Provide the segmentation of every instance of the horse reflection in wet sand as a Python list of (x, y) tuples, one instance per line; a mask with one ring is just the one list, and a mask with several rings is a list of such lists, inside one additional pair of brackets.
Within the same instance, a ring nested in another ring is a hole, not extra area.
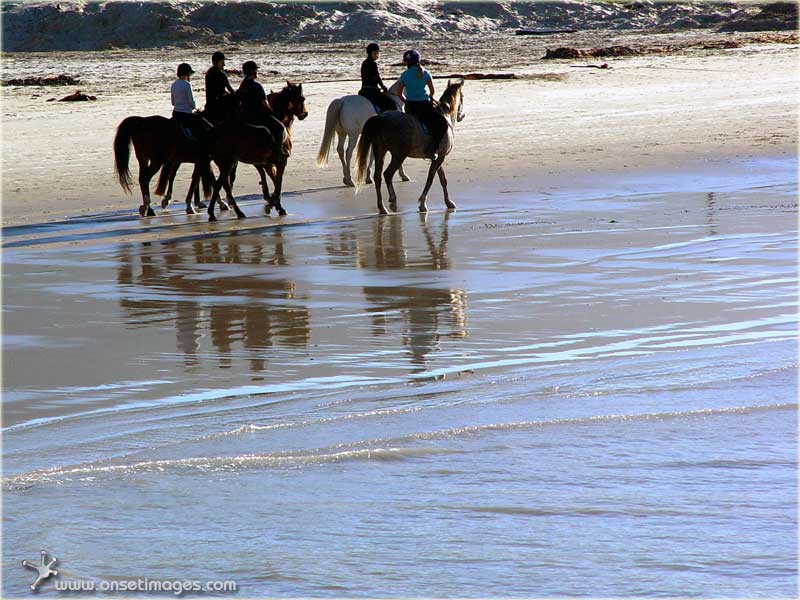
[(450, 124), (439, 146), (431, 152), (429, 135), (424, 132), (417, 118), (398, 111), (388, 111), (371, 118), (365, 123), (357, 148), (357, 182), (359, 186), (365, 183), (366, 172), (371, 152), (375, 165), (375, 185), (377, 200), (377, 207), (380, 214), (388, 214), (381, 195), (381, 178), (379, 174), (383, 168), (384, 159), (387, 152), (391, 154), (391, 161), (383, 174), (389, 194), (389, 203), (392, 210), (397, 211), (396, 194), (391, 180), (406, 158), (424, 158), (432, 161), (424, 188), (418, 201), (420, 213), (427, 211), (426, 201), (434, 176), (438, 174), (443, 191), (445, 204), (448, 209), (456, 208), (455, 203), (450, 200), (447, 188), (447, 181), (442, 162), (452, 150), (454, 143), (454, 125), (465, 118), (463, 88), (464, 80), (449, 84), (438, 102), (438, 110), (449, 120)]
[[(467, 295), (464, 289), (440, 288), (424, 288), (413, 286), (394, 285), (390, 286), (366, 286), (361, 289), (369, 305), (365, 311), (371, 315), (372, 335), (379, 337), (399, 335), (403, 345), (408, 347), (415, 372), (424, 372), (429, 355), (439, 349), (442, 340), (448, 338), (459, 339), (467, 336)], [(335, 236), (329, 236), (326, 242), (329, 263), (342, 267), (349, 266), (371, 270), (436, 271), (450, 269), (450, 261), (447, 252), (449, 213), (445, 213), (437, 237), (426, 213), (419, 216), (421, 228), (428, 250), (427, 254), (415, 256), (409, 249), (417, 246), (407, 244), (403, 219), (379, 220), (374, 222), (371, 239), (366, 239), (351, 231), (344, 231)]]
[[(235, 346), (240, 343), (247, 352), (252, 372), (265, 370), (268, 350), (276, 346), (303, 347), (308, 345), (311, 333), (310, 310), (302, 303), (304, 296), (298, 294), (295, 282), (287, 279), (263, 279), (255, 276), (246, 268), (251, 265), (261, 271), (265, 265), (287, 265), (280, 232), (271, 238), (244, 244), (237, 240), (211, 240), (194, 242), (189, 253), (186, 245), (166, 244), (166, 252), (145, 249), (143, 253), (133, 253), (129, 247), (123, 248), (117, 281), (125, 291), (119, 303), (126, 313), (128, 322), (144, 327), (152, 325), (154, 319), (164, 320), (173, 310), (178, 350), (184, 354), (187, 366), (199, 365), (198, 356), (202, 356), (200, 342), (206, 329), (217, 353), (220, 368), (228, 368), (237, 354)], [(208, 271), (200, 265), (231, 265), (243, 266), (241, 275), (207, 278)], [(150, 298), (151, 290), (160, 290), (157, 299)]]

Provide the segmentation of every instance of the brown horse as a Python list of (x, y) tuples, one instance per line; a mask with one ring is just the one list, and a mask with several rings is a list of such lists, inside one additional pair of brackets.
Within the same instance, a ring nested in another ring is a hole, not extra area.
[[(241, 112), (240, 99), (237, 93), (227, 94), (222, 97), (218, 111), (211, 113), (207, 110), (203, 110), (198, 114), (209, 123), (215, 126), (226, 121), (237, 120), (240, 116)], [(165, 163), (154, 191), (155, 195), (163, 195), (162, 208), (167, 208), (172, 198), (174, 181), (181, 163), (173, 165)], [(195, 189), (195, 208), (207, 208), (206, 204), (200, 201), (199, 191)], [(220, 210), (226, 210), (230, 209), (224, 202), (220, 202)]]
[(465, 117), (463, 105), (463, 80), (455, 83), (449, 83), (438, 103), (438, 109), (450, 122), (450, 126), (438, 147), (432, 153), (427, 150), (430, 137), (423, 130), (417, 118), (399, 111), (390, 111), (371, 117), (364, 125), (357, 149), (357, 183), (363, 186), (372, 150), (375, 163), (375, 183), (377, 198), (377, 206), (380, 214), (388, 214), (381, 197), (381, 179), (380, 174), (386, 153), (391, 153), (392, 159), (383, 174), (389, 193), (390, 208), (396, 211), (396, 196), (391, 179), (407, 157), (416, 158), (427, 158), (432, 160), (424, 189), (418, 201), (420, 212), (427, 212), (426, 198), (434, 177), (438, 173), (443, 190), (445, 204), (449, 210), (457, 207), (449, 198), (446, 177), (442, 165), (446, 157), (452, 150), (454, 142), (453, 127)]
[[(212, 157), (220, 171), (208, 209), (209, 221), (216, 221), (214, 207), (219, 198), (219, 190), (224, 187), (228, 202), (235, 212), (238, 218), (245, 218), (244, 214), (239, 208), (232, 193), (232, 174), (239, 161), (254, 165), (261, 176), (262, 190), (266, 204), (265, 211), (268, 216), (272, 208), (276, 209), (281, 216), (287, 215), (280, 201), (282, 181), (287, 162), (286, 157), (276, 156), (273, 152), (274, 145), (268, 143), (263, 126), (249, 124), (238, 122), (228, 122), (217, 126), (214, 131), (214, 140), (211, 150)], [(308, 115), (302, 90), (302, 84), (298, 85), (289, 82), (280, 92), (269, 94), (268, 99), (275, 116), (285, 125), (287, 136), (286, 144), (291, 150), (291, 128), (295, 117), (303, 121)], [(273, 194), (269, 195), (267, 183), (267, 174), (275, 184)]]
[(142, 117), (134, 116), (124, 119), (118, 127), (114, 141), (115, 173), (123, 189), (127, 192), (131, 193), (131, 174), (129, 169), (130, 147), (132, 142), (139, 166), (139, 183), (144, 203), (138, 208), (141, 216), (156, 216), (151, 206), (149, 183), (153, 176), (166, 164), (195, 163), (189, 194), (186, 199), (188, 213), (194, 213), (191, 203), (191, 197), (198, 181), (202, 179), (204, 192), (208, 198), (213, 182), (208, 154), (202, 144), (187, 139), (174, 121), (161, 116)]

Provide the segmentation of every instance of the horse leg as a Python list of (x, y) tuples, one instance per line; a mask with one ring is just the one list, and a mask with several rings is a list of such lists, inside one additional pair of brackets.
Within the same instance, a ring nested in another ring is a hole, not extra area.
[(445, 173), (442, 164), (438, 171), (439, 179), (442, 186), (445, 204), (448, 209), (456, 209), (456, 204), (450, 200), (447, 187), (447, 181)]
[(143, 204), (139, 207), (139, 212), (142, 217), (152, 217), (157, 215), (151, 207), (151, 200), (149, 190), (149, 183), (155, 173), (161, 168), (162, 164), (155, 162), (148, 164), (144, 161), (139, 161), (139, 182), (143, 198)]
[(419, 212), (427, 212), (426, 202), (427, 194), (432, 184), (435, 173), (436, 174), (443, 162), (445, 156), (437, 156), (432, 162), (430, 167), (425, 186), (419, 200)]
[(403, 182), (407, 182), (411, 180), (410, 179), (405, 172), (403, 168), (403, 167), (402, 163), (399, 167), (399, 173), (400, 177)]
[(271, 199), (269, 193), (269, 189), (267, 181), (267, 175), (266, 171), (264, 167), (259, 165), (254, 165), (259, 174), (262, 191), (262, 195), (265, 203), (264, 209), (267, 216), (269, 216), (271, 212), (272, 205), (271, 204)]
[[(397, 170), (401, 167), (402, 160), (392, 155), (392, 159), (383, 174), (389, 194), (389, 204), (391, 209), (396, 212), (397, 208), (397, 197), (392, 182), (392, 178)], [(378, 172), (376, 169), (376, 179)]]
[[(382, 178), (378, 175), (374, 178), (377, 200), (377, 207), (380, 214), (383, 215), (389, 214), (383, 203), (381, 193), (381, 184)], [(383, 164), (385, 151), (378, 151), (373, 145), (374, 163), (375, 174), (380, 174), (383, 168)]]
[(282, 181), (286, 166), (286, 162), (282, 161), (281, 163), (276, 165), (276, 173), (273, 178), (273, 182), (275, 187), (271, 200), (271, 204), (278, 212), (279, 216), (286, 216), (287, 214), (286, 210), (282, 207), (281, 201)]
[[(238, 163), (238, 161), (234, 161), (230, 169), (228, 177), (227, 177), (229, 188), (231, 191), (235, 181)], [(229, 210), (229, 206), (227, 202), (222, 200), (221, 198), (218, 198), (219, 205), (221, 211), (225, 211)], [(226, 188), (226, 194), (228, 193)]]
[(337, 153), (340, 159), (342, 165), (343, 175), (343, 183), (347, 186), (354, 187), (351, 175), (349, 161), (345, 156), (345, 141), (347, 137), (346, 133), (341, 132), (338, 134)]
[(223, 185), (228, 186), (227, 178), (232, 165), (228, 164), (217, 162), (220, 172), (219, 176), (215, 182), (212, 196), (208, 208), (209, 222), (215, 222), (217, 219), (214, 210), (216, 204), (220, 199), (220, 189)]
[[(347, 181), (345, 181), (346, 185), (353, 187), (354, 185), (351, 176), (352, 160), (352, 156), (356, 147), (358, 136), (350, 134), (348, 137), (348, 141), (346, 155)], [(366, 183), (372, 183), (368, 170), (367, 174)]]
[(167, 168), (171, 169), (167, 191), (162, 201), (162, 209), (167, 208), (171, 200), (173, 192), (173, 185), (178, 169), (180, 165), (178, 164), (173, 166), (166, 162), (162, 168)]
[(198, 191), (198, 186), (200, 177), (199, 170), (199, 166), (195, 165), (193, 170), (189, 189), (185, 200), (186, 206), (186, 215), (197, 214), (197, 213), (193, 206), (192, 202), (193, 196), (199, 196)]
[[(200, 185), (195, 187), (194, 200), (194, 204), (195, 208), (200, 209), (208, 208), (207, 207), (206, 203), (201, 199), (200, 194)], [(209, 171), (210, 169), (210, 162), (209, 164)], [(213, 171), (212, 174), (213, 177)]]

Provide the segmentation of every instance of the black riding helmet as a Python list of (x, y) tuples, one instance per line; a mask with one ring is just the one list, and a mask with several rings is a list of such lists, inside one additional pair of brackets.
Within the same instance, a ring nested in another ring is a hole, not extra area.
[(254, 75), (257, 71), (259, 67), (254, 61), (246, 61), (242, 67), (242, 71), (245, 76)]
[(216, 64), (219, 61), (224, 61), (225, 57), (224, 53), (220, 51), (215, 51), (217, 52), (214, 52), (211, 59), (212, 63), (212, 64)]
[(190, 75), (194, 73), (193, 69), (191, 67), (188, 63), (180, 63), (177, 68), (177, 76), (180, 77), (186, 75)]
[(372, 51), (380, 51), (380, 48), (378, 44), (373, 42), (367, 45), (366, 50), (367, 56), (370, 56)]

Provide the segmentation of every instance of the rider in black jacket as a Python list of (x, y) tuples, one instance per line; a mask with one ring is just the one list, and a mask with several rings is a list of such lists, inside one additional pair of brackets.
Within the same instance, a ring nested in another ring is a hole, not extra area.
[(206, 100), (205, 111), (205, 115), (208, 120), (215, 124), (221, 121), (225, 118), (225, 97), (230, 94), (234, 93), (224, 70), (225, 62), (225, 57), (222, 52), (218, 51), (212, 55), (212, 65), (205, 74)]
[(380, 76), (377, 63), (380, 53), (380, 49), (377, 43), (372, 42), (366, 47), (367, 57), (362, 63), (361, 68), (362, 89), (358, 93), (371, 101), (381, 112), (391, 110), (397, 110), (397, 106), (393, 100), (386, 94), (387, 90)]

